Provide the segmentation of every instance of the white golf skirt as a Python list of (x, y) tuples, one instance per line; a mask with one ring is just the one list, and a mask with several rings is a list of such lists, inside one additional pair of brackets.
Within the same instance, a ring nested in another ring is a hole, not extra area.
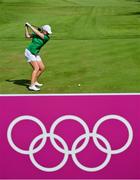
[(25, 55), (27, 62), (36, 61), (41, 61), (41, 57), (39, 55), (35, 55), (31, 53), (28, 49), (25, 49)]

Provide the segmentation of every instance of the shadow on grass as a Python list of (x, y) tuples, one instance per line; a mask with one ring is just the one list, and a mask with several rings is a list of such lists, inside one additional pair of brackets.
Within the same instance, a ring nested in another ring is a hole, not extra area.
[(9, 80), (9, 79), (5, 81), (18, 85), (28, 87), (30, 83), (30, 80), (25, 79), (13, 80)]
[(140, 2), (140, 0), (131, 0), (133, 1)]
[(127, 1), (131, 1), (140, 2), (140, 0), (125, 0)]
[(140, 14), (139, 10), (138, 12), (131, 12), (130, 15), (140, 15)]
[(131, 12), (124, 15), (134, 16), (133, 15), (135, 16), (138, 15), (140, 15), (140, 14), (139, 10), (138, 12)]
[(132, 12), (122, 13), (114, 14), (114, 16), (140, 16), (140, 11), (135, 11), (137, 12)]

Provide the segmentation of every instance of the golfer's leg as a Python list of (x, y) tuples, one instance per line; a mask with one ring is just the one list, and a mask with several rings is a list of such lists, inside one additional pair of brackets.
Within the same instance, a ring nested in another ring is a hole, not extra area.
[(31, 83), (32, 85), (36, 83), (35, 82), (37, 81), (38, 71), (39, 73), (39, 67), (37, 61), (31, 61), (30, 63), (33, 69), (32, 75), (31, 78)]
[(37, 62), (39, 69), (38, 74), (37, 72), (37, 77), (38, 79), (43, 72), (44, 72), (45, 68), (45, 66), (43, 62), (42, 63), (42, 59), (41, 61), (37, 61)]

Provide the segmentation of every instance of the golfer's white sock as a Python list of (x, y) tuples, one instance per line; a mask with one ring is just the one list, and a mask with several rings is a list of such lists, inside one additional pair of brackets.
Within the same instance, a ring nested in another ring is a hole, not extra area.
[(44, 85), (42, 84), (41, 84), (36, 81), (34, 85), (39, 86), (40, 87)]
[(34, 87), (35, 86), (35, 82), (34, 84), (31, 84), (30, 87)]

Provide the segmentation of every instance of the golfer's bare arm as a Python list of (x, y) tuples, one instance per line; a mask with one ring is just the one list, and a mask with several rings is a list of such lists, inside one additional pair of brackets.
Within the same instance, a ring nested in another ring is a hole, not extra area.
[(39, 31), (34, 27), (32, 25), (28, 26), (30, 27), (32, 31), (42, 39), (44, 39), (44, 34)]
[(29, 33), (29, 30), (27, 26), (25, 26), (25, 37), (28, 38), (32, 38), (32, 34)]

